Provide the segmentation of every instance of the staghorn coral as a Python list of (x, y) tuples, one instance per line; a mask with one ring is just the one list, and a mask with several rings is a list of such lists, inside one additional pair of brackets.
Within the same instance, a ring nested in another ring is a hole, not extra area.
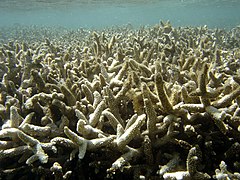
[[(62, 31), (46, 28), (22, 27), (5, 33), (11, 40), (1, 40), (0, 61), (0, 179), (22, 179), (26, 178), (47, 179), (121, 179), (125, 178), (138, 179), (210, 179), (239, 178), (240, 106), (239, 71), (240, 67), (239, 46), (235, 43), (240, 32), (238, 27), (229, 31), (209, 29), (205, 26), (201, 27), (183, 27), (175, 28), (168, 22), (161, 22), (155, 26), (133, 29), (129, 26), (93, 31), (83, 29), (74, 31)], [(20, 32), (29, 32), (29, 36), (23, 36)], [(38, 38), (34, 34), (41, 34)]]

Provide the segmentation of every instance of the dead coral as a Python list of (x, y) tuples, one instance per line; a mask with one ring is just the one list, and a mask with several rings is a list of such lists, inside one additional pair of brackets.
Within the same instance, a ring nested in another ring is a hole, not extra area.
[[(104, 179), (108, 178), (119, 179), (211, 179), (239, 179), (239, 158), (240, 124), (239, 49), (234, 42), (239, 42), (235, 35), (239, 33), (239, 27), (229, 31), (209, 29), (205, 26), (201, 27), (183, 27), (175, 28), (168, 22), (161, 22), (157, 26), (151, 27), (142, 27), (138, 29), (133, 29), (129, 27), (117, 27), (93, 32), (82, 29), (78, 31), (61, 31), (50, 29), (18, 29), (19, 33), (28, 31), (29, 36), (15, 36), (6, 32), (11, 40), (1, 43), (0, 58), (0, 178), (5, 179), (35, 178), (42, 179)], [(45, 31), (44, 38), (35, 36)]]

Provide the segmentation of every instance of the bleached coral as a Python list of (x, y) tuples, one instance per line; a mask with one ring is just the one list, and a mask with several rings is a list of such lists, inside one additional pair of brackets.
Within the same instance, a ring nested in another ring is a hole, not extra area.
[[(240, 97), (239, 80), (239, 51), (231, 42), (237, 42), (233, 34), (239, 33), (239, 28), (228, 32), (210, 29), (206, 27), (187, 27), (173, 28), (170, 23), (161, 22), (153, 27), (143, 27), (136, 30), (128, 27), (119, 27), (91, 32), (83, 29), (75, 32), (63, 31), (61, 40), (56, 34), (45, 29), (40, 29), (29, 30), (29, 37), (15, 37), (9, 34), (13, 40), (1, 44), (0, 55), (0, 160), (0, 174), (2, 178), (11, 177), (16, 178), (29, 176), (31, 177), (63, 179), (105, 178), (166, 179), (207, 179), (211, 178), (222, 179), (239, 177), (239, 147), (240, 111), (239, 102)], [(36, 38), (32, 32), (46, 33), (45, 39)], [(214, 168), (221, 160), (220, 169)], [(229, 166), (227, 171), (226, 162)]]

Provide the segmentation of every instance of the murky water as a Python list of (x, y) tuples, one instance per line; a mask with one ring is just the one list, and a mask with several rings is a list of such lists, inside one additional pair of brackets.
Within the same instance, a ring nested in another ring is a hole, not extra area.
[(12, 26), (17, 24), (24, 25), (60, 26), (71, 28), (87, 27), (88, 28), (100, 28), (108, 26), (125, 24), (130, 23), (134, 26), (149, 25), (155, 24), (159, 22), (159, 20), (170, 20), (174, 26), (184, 26), (188, 25), (192, 26), (207, 25), (211, 27), (229, 28), (234, 27), (240, 24), (240, 1), (236, 0), (213, 0), (209, 1), (205, 0), (141, 0), (122, 1), (118, 0), (109, 1), (111, 0), (64, 0), (59, 1), (51, 0), (31, 0), (27, 1), (21, 0), (17, 0), (13, 1), (9, 0), (2, 0), (0, 6), (0, 27)]

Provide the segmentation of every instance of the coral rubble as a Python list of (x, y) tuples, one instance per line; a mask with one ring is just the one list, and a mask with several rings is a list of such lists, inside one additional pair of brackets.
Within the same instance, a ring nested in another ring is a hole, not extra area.
[(19, 27), (14, 31), (6, 32), (6, 38), (0, 40), (0, 179), (24, 179), (28, 178), (43, 179), (140, 179), (240, 179), (240, 144), (240, 31), (239, 26), (231, 30), (211, 29), (205, 26), (201, 27), (183, 27), (175, 28), (169, 23), (162, 22), (152, 27), (141, 27), (135, 30), (129, 26), (117, 27), (96, 31), (81, 29), (73, 31), (69, 30), (59, 31), (47, 28), (25, 27)]

